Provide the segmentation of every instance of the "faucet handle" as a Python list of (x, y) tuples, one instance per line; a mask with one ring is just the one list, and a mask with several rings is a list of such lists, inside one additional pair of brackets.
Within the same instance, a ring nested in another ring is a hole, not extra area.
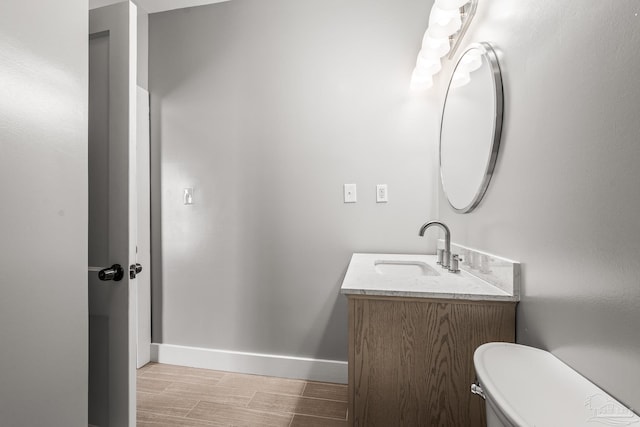
[(438, 265), (442, 265), (444, 256), (444, 249), (437, 249), (437, 263)]
[(451, 260), (449, 268), (449, 272), (454, 273), (459, 273), (460, 271), (459, 267), (459, 263), (462, 259), (460, 258), (458, 254), (452, 254), (451, 256)]

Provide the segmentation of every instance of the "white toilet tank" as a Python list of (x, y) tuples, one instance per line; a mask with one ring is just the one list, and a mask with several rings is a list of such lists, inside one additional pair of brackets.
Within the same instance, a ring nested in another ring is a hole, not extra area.
[(516, 344), (504, 343), (488, 343), (477, 348), (474, 354), (474, 363), (479, 384), (486, 399), (487, 419), (487, 427), (516, 426), (546, 427), (599, 426), (621, 426), (640, 427), (640, 417), (630, 410), (547, 351)]

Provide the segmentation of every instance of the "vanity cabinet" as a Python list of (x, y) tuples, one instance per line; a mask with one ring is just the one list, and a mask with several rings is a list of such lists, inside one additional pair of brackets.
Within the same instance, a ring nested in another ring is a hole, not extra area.
[(402, 297), (382, 296), (348, 295), (349, 313), (349, 351), (348, 355), (349, 425), (361, 427), (422, 426), (486, 426), (484, 400), (470, 392), (470, 386), (475, 380), (473, 353), (480, 344), (494, 341), (515, 342), (515, 302)]

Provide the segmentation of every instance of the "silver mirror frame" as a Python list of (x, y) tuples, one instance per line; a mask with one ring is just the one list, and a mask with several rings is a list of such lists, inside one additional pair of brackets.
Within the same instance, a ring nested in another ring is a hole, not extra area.
[[(504, 106), (503, 87), (501, 73), (497, 55), (491, 45), (487, 42), (479, 42), (468, 46), (464, 53), (460, 56), (452, 73), (446, 93), (441, 116), (439, 150), (439, 163), (440, 175), (443, 191), (451, 208), (458, 213), (468, 213), (474, 210), (479, 204), (485, 195), (494, 171), (500, 145), (502, 130)], [(496, 105), (495, 114), (495, 122), (491, 150), (489, 160), (487, 163), (482, 183), (472, 201), (465, 208), (458, 208), (453, 206), (447, 195), (446, 187), (442, 170), (442, 134), (444, 119), (444, 115), (453, 77), (462, 59), (468, 51), (474, 49), (480, 50), (483, 58), (486, 59), (490, 67), (495, 91), (495, 101)]]

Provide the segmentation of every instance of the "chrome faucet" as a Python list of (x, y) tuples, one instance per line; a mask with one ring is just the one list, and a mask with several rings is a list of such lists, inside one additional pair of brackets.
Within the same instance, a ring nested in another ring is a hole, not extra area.
[(444, 223), (437, 221), (431, 221), (426, 223), (420, 228), (419, 235), (424, 236), (425, 231), (432, 226), (439, 226), (444, 230), (445, 234), (445, 245), (442, 262), (442, 268), (449, 268), (451, 251), (450, 245), (451, 239), (451, 234), (449, 229)]

